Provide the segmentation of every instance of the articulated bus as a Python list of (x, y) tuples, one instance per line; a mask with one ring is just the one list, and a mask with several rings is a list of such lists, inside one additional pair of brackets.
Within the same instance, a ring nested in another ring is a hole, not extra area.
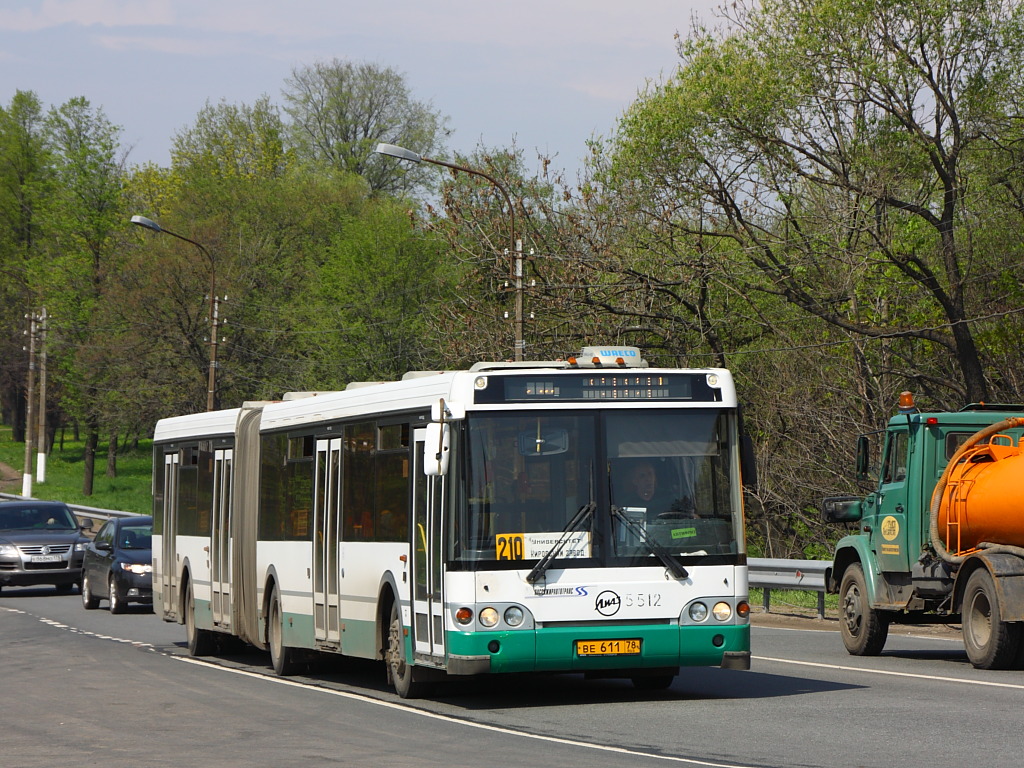
[(400, 697), (423, 696), (432, 684), (454, 676), (544, 671), (630, 679), (641, 690), (667, 687), (682, 667), (700, 665), (749, 670), (749, 613), (742, 488), (744, 460), (734, 379), (724, 369), (657, 369), (648, 367), (637, 349), (589, 347), (562, 362), (477, 363), (468, 371), (414, 372), (395, 382), (350, 385), (345, 391), (289, 394), (281, 401), (247, 403), (236, 409), (168, 418), (157, 423), (154, 444), (154, 607), (164, 620), (185, 623), (189, 650), (193, 655), (217, 654), (233, 636), (268, 652), (278, 675), (295, 674), (320, 653), (380, 660)]

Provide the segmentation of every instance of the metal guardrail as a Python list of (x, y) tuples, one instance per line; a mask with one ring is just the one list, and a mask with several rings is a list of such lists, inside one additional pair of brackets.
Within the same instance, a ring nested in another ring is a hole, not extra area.
[[(772, 589), (796, 590), (817, 592), (817, 609), (819, 618), (824, 618), (825, 570), (831, 565), (831, 561), (817, 561), (813, 560), (748, 558), (749, 586), (763, 589), (763, 607), (766, 612), (770, 612), (770, 594)], [(134, 513), (68, 504), (77, 517), (104, 521), (112, 517), (124, 517), (133, 515)], [(20, 495), (0, 493), (0, 498), (9, 499), (23, 499)]]
[(763, 607), (766, 613), (770, 611), (770, 594), (772, 589), (800, 590), (817, 592), (817, 610), (819, 619), (825, 616), (825, 571), (832, 565), (831, 561), (804, 560), (798, 559), (774, 559), (748, 558), (749, 586), (763, 589)]

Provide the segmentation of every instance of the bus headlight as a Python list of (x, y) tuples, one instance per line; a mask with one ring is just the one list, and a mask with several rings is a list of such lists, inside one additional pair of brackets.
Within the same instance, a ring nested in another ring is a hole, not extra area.
[(494, 627), (498, 623), (499, 617), (497, 610), (492, 607), (487, 607), (480, 611), (479, 618), (480, 624), (488, 628)]
[(708, 617), (708, 610), (706, 605), (700, 602), (696, 602), (689, 607), (689, 615), (691, 619), (697, 622), (702, 622)]
[(525, 619), (525, 615), (522, 609), (517, 606), (511, 606), (505, 610), (504, 615), (505, 623), (511, 627), (517, 627), (521, 625)]
[(732, 615), (732, 608), (727, 602), (717, 602), (712, 611), (716, 619), (723, 622), (728, 620)]

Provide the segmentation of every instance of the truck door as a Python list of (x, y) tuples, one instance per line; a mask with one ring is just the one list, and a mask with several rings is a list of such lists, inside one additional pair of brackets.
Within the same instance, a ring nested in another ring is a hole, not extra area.
[(907, 529), (909, 434), (906, 429), (891, 429), (887, 435), (879, 486), (876, 496), (877, 512), (876, 522), (871, 531), (871, 542), (876, 554), (881, 572), (908, 572), (910, 568)]

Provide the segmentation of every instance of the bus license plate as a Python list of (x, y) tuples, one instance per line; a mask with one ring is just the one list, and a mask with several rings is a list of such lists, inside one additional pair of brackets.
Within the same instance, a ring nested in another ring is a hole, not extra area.
[(634, 655), (638, 655), (641, 651), (641, 639), (620, 639), (618, 640), (582, 640), (576, 641), (576, 648), (578, 656)]

